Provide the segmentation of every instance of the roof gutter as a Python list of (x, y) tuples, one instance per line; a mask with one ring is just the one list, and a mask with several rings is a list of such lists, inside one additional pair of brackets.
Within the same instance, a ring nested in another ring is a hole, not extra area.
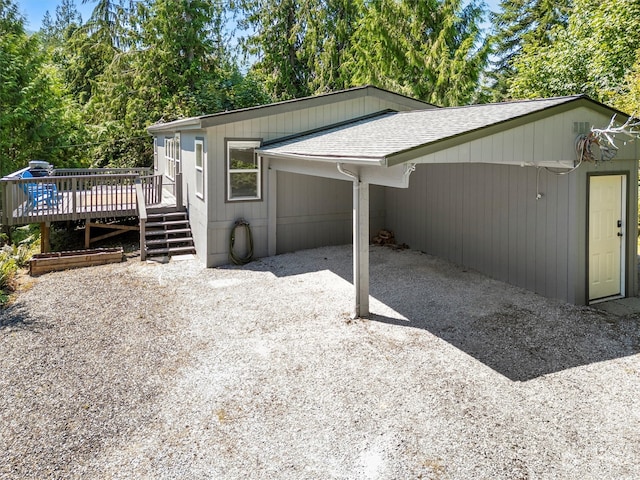
[(360, 180), (359, 176), (352, 172), (343, 168), (343, 165), (340, 163), (336, 163), (337, 169), (340, 173), (352, 179), (356, 182), (359, 182)]
[(194, 127), (201, 128), (201, 122), (200, 118), (195, 118), (190, 118), (177, 120), (166, 123), (157, 124), (147, 127), (147, 132), (150, 134), (157, 133), (165, 131), (171, 131), (186, 127)]
[(387, 161), (386, 157), (358, 157), (336, 156), (320, 156), (306, 155), (291, 153), (283, 153), (271, 152), (265, 149), (257, 149), (256, 152), (265, 157), (268, 157), (282, 159), (299, 160), (314, 161), (336, 163), (342, 163), (359, 165), (378, 166), (387, 166)]

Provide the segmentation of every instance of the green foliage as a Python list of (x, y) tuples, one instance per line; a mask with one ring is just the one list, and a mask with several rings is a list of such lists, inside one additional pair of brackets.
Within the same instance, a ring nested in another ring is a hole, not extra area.
[(62, 44), (69, 36), (69, 32), (77, 29), (82, 23), (82, 19), (73, 0), (62, 0), (61, 4), (57, 6), (55, 12), (56, 16), (55, 21), (51, 18), (50, 13), (47, 11), (43, 20), (40, 32), (41, 37), (45, 45), (50, 46), (57, 46)]
[(488, 49), (484, 43), (479, 25), (482, 19), (483, 10), (479, 3), (456, 0), (430, 0), (426, 1), (406, 0), (371, 0), (354, 38), (351, 58), (352, 84), (371, 83), (443, 106), (473, 102), (478, 87), (480, 75), (487, 61)]
[(13, 244), (5, 243), (0, 249), (0, 305), (4, 305), (9, 300), (9, 293), (15, 289), (15, 278), (19, 269), (26, 267), (33, 255), (38, 252), (40, 240), (37, 227), (35, 228), (27, 226), (15, 230)]
[(305, 48), (306, 26), (317, 1), (281, 0), (238, 0), (238, 6), (243, 16), (240, 26), (253, 33), (242, 41), (247, 53), (256, 59), (251, 71), (264, 83), (266, 91), (274, 100), (284, 100), (310, 95), (308, 50)]
[(278, 1), (242, 0), (237, 3), (245, 16), (242, 26), (253, 33), (244, 39), (243, 45), (249, 55), (258, 58), (251, 70), (264, 84), (266, 90), (273, 98), (281, 100), (369, 83), (442, 105), (451, 105), (473, 101), (478, 88), (480, 75), (487, 60), (488, 50), (483, 41), (480, 25), (484, 11), (480, 3), (457, 0), (358, 0), (352, 1), (340, 0)]
[(555, 29), (566, 26), (571, 8), (572, 0), (504, 0), (500, 2), (499, 11), (491, 14), (492, 32), (489, 41), (492, 46), (493, 59), (492, 67), (488, 73), (490, 81), (488, 97), (494, 100), (500, 100), (506, 97), (516, 70), (514, 64), (524, 50), (533, 51), (551, 45), (555, 39)]
[(152, 143), (145, 130), (147, 126), (160, 120), (164, 121), (215, 112), (235, 106), (236, 95), (243, 102), (251, 102), (247, 91), (239, 88), (237, 92), (233, 88), (244, 79), (239, 75), (223, 39), (224, 9), (223, 2), (194, 0), (178, 3), (168, 0), (156, 0), (138, 3), (135, 11), (129, 10), (127, 21), (131, 28), (123, 34), (121, 26), (117, 45), (127, 44), (127, 49), (116, 48), (112, 36), (89, 36), (90, 40), (105, 48), (115, 48), (113, 58), (91, 83), (91, 96), (86, 108), (93, 137), (101, 143), (93, 153), (95, 166), (150, 166), (152, 161)]
[(527, 44), (513, 63), (516, 72), (509, 87), (509, 94), (514, 97), (534, 97), (586, 93), (597, 100), (613, 105), (632, 106), (637, 84), (634, 72), (640, 40), (640, 2), (631, 2), (627, 0), (613, 0), (604, 3), (593, 0), (576, 0), (566, 27), (556, 27), (552, 33), (554, 42), (546, 46)]

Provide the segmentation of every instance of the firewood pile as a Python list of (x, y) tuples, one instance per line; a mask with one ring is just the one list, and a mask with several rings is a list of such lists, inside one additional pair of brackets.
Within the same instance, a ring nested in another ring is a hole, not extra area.
[(381, 229), (376, 236), (373, 237), (372, 242), (375, 245), (383, 246), (387, 246), (395, 250), (399, 250), (408, 249), (409, 247), (406, 243), (397, 244), (394, 234), (391, 230)]

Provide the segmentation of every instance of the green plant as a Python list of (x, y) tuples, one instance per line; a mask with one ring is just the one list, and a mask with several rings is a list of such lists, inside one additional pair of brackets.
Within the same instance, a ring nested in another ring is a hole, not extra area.
[(16, 275), (19, 269), (25, 267), (33, 255), (38, 251), (39, 245), (39, 235), (34, 233), (34, 229), (30, 227), (21, 227), (20, 229), (16, 229), (17, 235), (14, 236), (14, 240), (20, 239), (19, 243), (5, 244), (0, 250), (0, 305), (6, 304), (9, 299), (9, 292), (15, 291)]

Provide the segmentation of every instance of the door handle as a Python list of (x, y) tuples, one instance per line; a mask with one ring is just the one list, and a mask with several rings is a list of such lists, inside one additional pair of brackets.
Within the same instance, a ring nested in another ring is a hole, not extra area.
[(617, 234), (618, 237), (622, 237), (623, 235), (623, 233), (619, 232)]

